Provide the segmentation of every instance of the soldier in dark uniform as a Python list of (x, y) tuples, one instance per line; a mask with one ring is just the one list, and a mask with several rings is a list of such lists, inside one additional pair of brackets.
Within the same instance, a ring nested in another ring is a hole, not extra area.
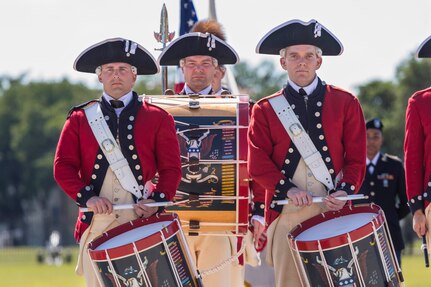
[(404, 248), (404, 244), (399, 221), (409, 213), (409, 209), (407, 203), (405, 179), (404, 167), (400, 159), (396, 156), (381, 153), (380, 149), (383, 143), (383, 124), (380, 119), (375, 118), (370, 120), (366, 123), (367, 135), (367, 157), (366, 161), (367, 165), (366, 176), (359, 192), (370, 197), (364, 202), (374, 203), (380, 206), (384, 211), (399, 264), (401, 262), (401, 252)]

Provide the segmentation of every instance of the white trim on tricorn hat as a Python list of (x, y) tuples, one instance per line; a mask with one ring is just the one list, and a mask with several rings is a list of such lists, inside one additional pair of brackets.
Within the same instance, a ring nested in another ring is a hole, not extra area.
[(201, 55), (210, 56), (216, 59), (220, 65), (231, 64), (236, 64), (239, 60), (239, 56), (233, 48), (224, 41), (210, 33), (193, 32), (193, 33), (184, 34), (170, 43), (160, 55), (158, 61), (161, 66), (177, 66), (180, 60), (187, 57)]
[(159, 73), (159, 67), (154, 57), (143, 47), (137, 43), (127, 39), (121, 38), (110, 38), (112, 39), (107, 39), (91, 46), (82, 52), (76, 59), (73, 66), (75, 70), (88, 73), (95, 73), (96, 67), (109, 63), (120, 62), (127, 63), (137, 68), (137, 75), (149, 75)]
[(322, 50), (322, 55), (331, 56), (341, 55), (343, 51), (343, 46), (339, 39), (334, 35), (325, 27), (315, 20), (313, 19), (308, 22), (304, 22), (300, 20), (294, 19), (286, 22), (274, 28), (265, 35), (259, 42), (256, 48), (256, 53), (261, 54), (270, 54), (279, 55), (281, 49), (283, 49), (289, 46), (298, 45), (312, 45), (318, 47)]
[(423, 41), (417, 50), (416, 54), (417, 58), (431, 58), (431, 36), (428, 37), (428, 38)]

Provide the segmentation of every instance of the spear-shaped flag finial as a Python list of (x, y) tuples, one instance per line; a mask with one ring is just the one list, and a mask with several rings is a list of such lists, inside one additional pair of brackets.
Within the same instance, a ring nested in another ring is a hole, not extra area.
[(157, 41), (161, 43), (162, 43), (163, 47), (162, 50), (166, 45), (167, 43), (171, 41), (174, 37), (175, 36), (175, 32), (169, 32), (168, 14), (167, 11), (165, 4), (163, 4), (161, 12), (160, 30), (159, 33), (155, 32), (154, 31), (154, 36)]

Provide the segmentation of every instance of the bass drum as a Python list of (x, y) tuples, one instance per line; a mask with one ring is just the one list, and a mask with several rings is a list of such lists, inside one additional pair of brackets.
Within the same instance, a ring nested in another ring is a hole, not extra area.
[(184, 231), (191, 235), (206, 234), (216, 234), (225, 235), (232, 232), (238, 235), (246, 234), (248, 227), (249, 188), (247, 168), (247, 133), (249, 118), (249, 96), (230, 96), (225, 97), (203, 96), (190, 98), (189, 96), (146, 96), (145, 100), (149, 103), (159, 106), (174, 116), (178, 139), (180, 145), (182, 164), (182, 179), (177, 191), (176, 201), (185, 200), (184, 204), (171, 206), (166, 209), (178, 214), (181, 220)]

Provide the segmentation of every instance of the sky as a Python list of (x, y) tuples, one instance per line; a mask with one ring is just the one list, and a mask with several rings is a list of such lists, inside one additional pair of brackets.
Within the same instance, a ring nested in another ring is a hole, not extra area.
[[(269, 31), (280, 24), (293, 19), (309, 20), (316, 19), (340, 39), (344, 47), (344, 53), (337, 57), (325, 57), (318, 74), (326, 82), (355, 92), (355, 87), (373, 80), (393, 80), (397, 66), (411, 54), (431, 33), (431, 1), (427, 0), (294, 0), (216, 0), (216, 9), (218, 21), (223, 25), (227, 36), (227, 42), (237, 51), (241, 60), (255, 66), (265, 59), (278, 63), (278, 56), (260, 55), (255, 53), (256, 44)], [(179, 12), (180, 0), (75, 0), (71, 1), (59, 0), (2, 0), (0, 6), (0, 24), (2, 38), (0, 48), (0, 76), (16, 76), (26, 73), (29, 80), (59, 80), (65, 77), (73, 81), (82, 81), (91, 85), (96, 83), (95, 75), (73, 71), (73, 61), (86, 48), (107, 38), (122, 37), (138, 42), (153, 54), (156, 60), (160, 53), (154, 49), (162, 46), (154, 40), (153, 32), (158, 32), (160, 28), (160, 15), (163, 3), (167, 6), (170, 31), (179, 32)], [(209, 9), (208, 0), (193, 0), (199, 19), (207, 18)], [(283, 71), (277, 63), (278, 71)], [(175, 76), (170, 73), (170, 80)]]

